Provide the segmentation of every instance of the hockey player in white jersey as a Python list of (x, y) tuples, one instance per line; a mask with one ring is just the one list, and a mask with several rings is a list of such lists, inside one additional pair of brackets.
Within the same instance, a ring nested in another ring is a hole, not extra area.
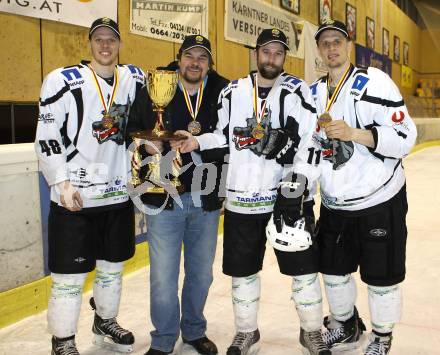
[(328, 329), (323, 338), (332, 351), (356, 347), (364, 326), (358, 315), (355, 305), (356, 297), (356, 285), (350, 274), (356, 271), (359, 265), (361, 278), (368, 286), (368, 293), (372, 331), (369, 342), (365, 350), (365, 355), (384, 355), (390, 352), (394, 324), (401, 319), (401, 292), (398, 285), (405, 279), (405, 253), (407, 233), (406, 222), (407, 205), (406, 186), (402, 160), (410, 151), (416, 140), (416, 128), (408, 113), (399, 90), (387, 74), (376, 68), (361, 69), (350, 64), (349, 54), (352, 46), (345, 23), (331, 20), (320, 26), (314, 36), (323, 62), (328, 66), (328, 74), (310, 85), (318, 114), (319, 138), (322, 148), (320, 187), (322, 201), (317, 235), (320, 252), (320, 270), (323, 275), (330, 313), (324, 322)]
[(318, 276), (318, 255), (309, 233), (313, 221), (313, 201), (309, 195), (309, 189), (319, 175), (318, 165), (320, 156), (319, 145), (315, 145), (312, 136), (316, 128), (317, 118), (309, 87), (301, 80), (282, 71), (288, 46), (285, 34), (277, 29), (264, 29), (259, 36), (255, 52), (258, 70), (241, 79), (233, 81), (219, 94), (219, 121), (215, 132), (193, 137), (189, 133), (186, 141), (174, 142), (174, 147), (184, 152), (196, 149), (204, 150), (228, 145), (230, 154), (226, 183), (226, 200), (224, 224), (223, 272), (232, 277), (232, 296), (235, 319), (236, 334), (226, 355), (239, 355), (250, 354), (257, 348), (260, 337), (257, 321), (257, 317), (260, 294), (260, 281), (259, 272), (262, 268), (266, 241), (266, 226), (269, 240), (274, 247), (281, 273), (292, 276), (292, 295), (300, 320), (300, 342), (307, 354), (331, 354), (323, 342), (321, 334), (322, 318), (322, 298)]
[(135, 248), (133, 206), (127, 194), (127, 175), (130, 167), (125, 146), (125, 130), (130, 107), (144, 81), (144, 72), (132, 65), (117, 65), (120, 42), (119, 26), (110, 18), (101, 18), (92, 23), (89, 33), (90, 46), (92, 57), (91, 62), (82, 62), (77, 65), (57, 69), (48, 74), (44, 81), (41, 92), (35, 147), (40, 167), (51, 189), (51, 202), (48, 227), (49, 247), (49, 265), (52, 281), (52, 289), (48, 307), (48, 328), (52, 336), (52, 355), (79, 354), (75, 342), (83, 286), (88, 272), (96, 268), (91, 305), (96, 310), (93, 324), (94, 342), (98, 345), (122, 352), (131, 352), (134, 341), (133, 333), (119, 326), (116, 320), (121, 295), (123, 262), (133, 256)]

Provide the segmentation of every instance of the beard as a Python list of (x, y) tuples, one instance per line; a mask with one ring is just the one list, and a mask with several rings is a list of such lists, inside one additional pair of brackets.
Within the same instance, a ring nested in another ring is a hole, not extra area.
[(271, 80), (276, 78), (282, 73), (283, 69), (282, 67), (271, 66), (263, 64), (257, 64), (258, 70), (261, 76), (266, 79)]
[(190, 74), (190, 72), (186, 70), (182, 72), (181, 73), (181, 74), (184, 80), (189, 83), (194, 84), (201, 82), (203, 79), (203, 72), (201, 71), (196, 74), (197, 73), (191, 72)]

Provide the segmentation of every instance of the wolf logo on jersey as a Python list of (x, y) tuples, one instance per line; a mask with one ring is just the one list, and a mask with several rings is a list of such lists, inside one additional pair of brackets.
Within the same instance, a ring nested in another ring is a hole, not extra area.
[(346, 142), (335, 139), (324, 139), (318, 136), (316, 137), (320, 144), (322, 148), (322, 155), (324, 160), (330, 161), (333, 165), (333, 170), (337, 170), (343, 167), (349, 160), (352, 156), (354, 151), (354, 146), (353, 142), (349, 141)]
[(268, 107), (260, 123), (264, 130), (264, 136), (260, 139), (253, 137), (252, 133), (254, 129), (258, 124), (256, 119), (255, 114), (251, 117), (246, 119), (247, 127), (234, 127), (233, 132), (233, 141), (237, 150), (249, 149), (258, 156), (262, 156), (264, 147), (265, 147), (269, 137), (269, 132), (271, 129), (271, 121), (270, 123), (271, 111)]
[[(128, 97), (128, 105), (114, 104), (111, 106), (109, 111), (109, 115), (113, 121), (110, 128), (106, 128), (102, 121), (97, 121), (93, 122), (92, 127), (92, 131), (93, 137), (97, 138), (98, 143), (101, 144), (109, 140), (113, 140), (116, 144), (120, 145), (124, 144), (125, 131), (127, 123), (128, 115), (129, 108), (131, 103)], [(102, 111), (103, 116), (104, 115), (105, 111)]]

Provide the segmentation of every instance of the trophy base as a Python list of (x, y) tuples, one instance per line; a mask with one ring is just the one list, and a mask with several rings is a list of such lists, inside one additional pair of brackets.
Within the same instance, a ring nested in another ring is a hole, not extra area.
[(142, 131), (139, 131), (130, 133), (130, 136), (135, 139), (142, 139), (152, 141), (165, 141), (180, 140), (184, 140), (188, 137), (180, 134), (176, 134), (170, 131), (164, 131), (166, 130), (161, 131), (151, 130), (146, 130)]

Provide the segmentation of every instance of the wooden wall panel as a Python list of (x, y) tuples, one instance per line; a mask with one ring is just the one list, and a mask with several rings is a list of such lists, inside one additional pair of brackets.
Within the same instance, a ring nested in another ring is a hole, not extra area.
[(0, 38), (0, 101), (25, 102), (34, 101), (38, 101), (41, 82), (40, 36), (40, 20), (28, 17), (11, 15), (13, 14), (0, 13), (0, 21), (1, 25)]
[[(41, 20), (42, 54), (40, 54), (40, 20), (11, 14), (0, 13), (2, 28), (0, 35), (0, 47), (8, 49), (1, 51), (0, 57), (2, 64), (0, 71), (0, 101), (13, 101), (18, 102), (37, 101), (41, 84), (41, 66), (43, 75), (58, 67), (74, 64), (83, 59), (90, 59), (86, 28), (45, 20)], [(390, 31), (390, 50), (393, 50), (393, 35), (399, 36), (401, 43), (401, 58), (403, 49), (403, 42), (409, 43), (409, 66), (414, 69), (414, 86), (419, 75), (423, 77), (423, 72), (440, 72), (439, 51), (426, 31), (421, 31), (391, 0), (348, 0), (357, 10), (357, 42), (365, 46), (365, 30), (366, 16), (373, 18), (376, 24), (375, 43), (375, 51), (382, 53), (382, 26)], [(174, 59), (180, 45), (169, 42), (153, 39), (129, 33), (129, 1), (119, 0), (118, 5), (118, 14), (123, 44), (120, 54), (120, 63), (132, 63), (146, 69), (167, 64)], [(224, 0), (209, 0), (209, 38), (212, 45), (215, 67), (223, 75), (231, 79), (242, 77), (248, 73), (250, 65), (250, 50), (241, 45), (224, 39), (224, 17), (225, 9)], [(300, 17), (317, 25), (318, 0), (302, 0)], [(296, 58), (288, 57), (285, 64), (285, 71), (300, 77), (304, 77), (304, 60)], [(333, 18), (345, 21), (346, 0), (333, 0)], [(393, 78), (399, 87), (402, 58), (399, 63), (393, 62)], [(279, 1), (271, 0), (263, 0), (278, 7)], [(354, 48), (350, 56), (353, 63), (355, 59)], [(40, 56), (44, 59), (41, 65)]]
[(119, 1), (118, 6), (118, 19), (123, 45), (120, 52), (120, 63), (130, 63), (138, 66), (145, 70), (154, 68), (158, 66), (162, 66), (166, 65), (175, 59), (175, 54), (180, 45), (171, 42), (150, 38), (135, 34), (129, 33), (130, 11), (129, 1)]
[(217, 59), (216, 68), (220, 74), (232, 80), (245, 76), (249, 73), (250, 50), (239, 44), (224, 39), (224, 23), (225, 5), (223, 0), (217, 0), (216, 12), (217, 14), (217, 34), (216, 38), (217, 46)]
[(57, 68), (76, 64), (83, 60), (90, 60), (91, 57), (90, 52), (88, 38), (88, 28), (68, 24), (45, 20), (42, 20), (42, 47), (43, 69), (43, 76), (46, 76), (48, 73)]

